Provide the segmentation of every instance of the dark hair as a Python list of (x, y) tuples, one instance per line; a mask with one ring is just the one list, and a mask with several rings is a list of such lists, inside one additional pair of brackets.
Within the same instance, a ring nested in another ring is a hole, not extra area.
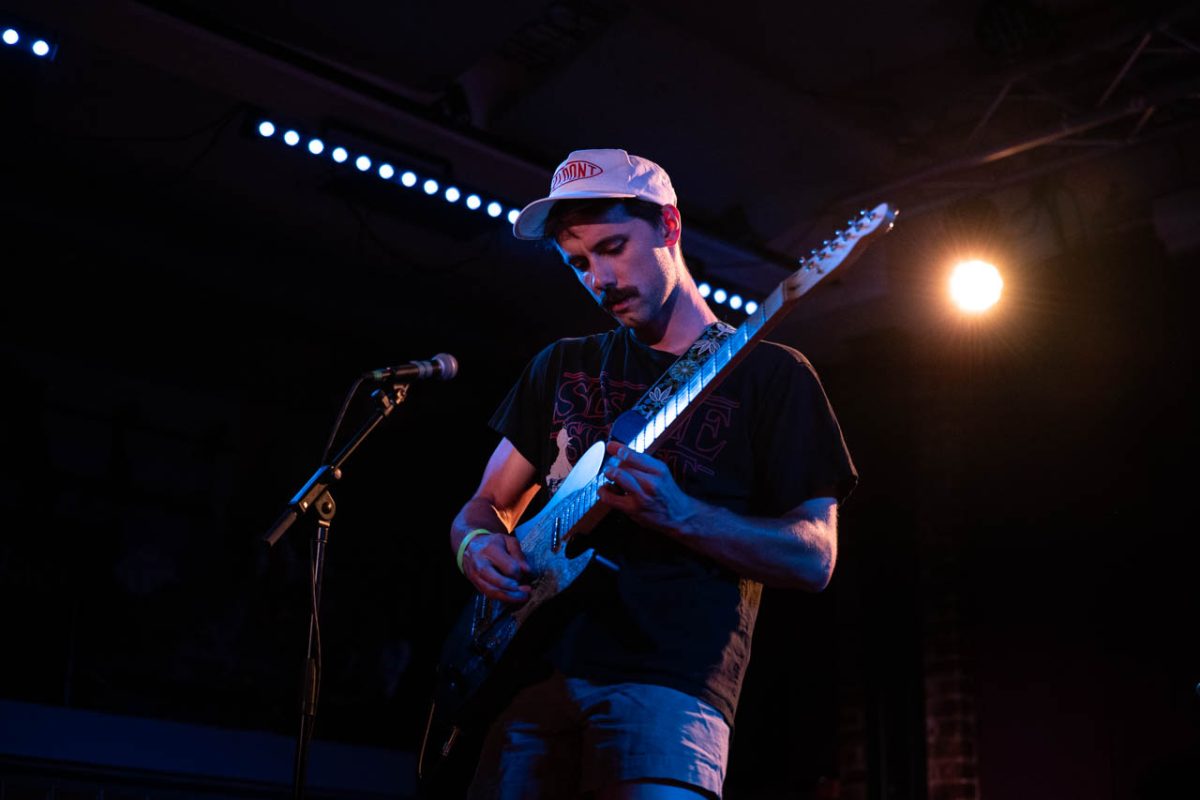
[(637, 198), (591, 198), (564, 200), (554, 203), (548, 214), (543, 227), (547, 246), (553, 248), (559, 234), (568, 227), (605, 217), (613, 208), (621, 207), (630, 218), (642, 219), (656, 228), (662, 221), (662, 205)]

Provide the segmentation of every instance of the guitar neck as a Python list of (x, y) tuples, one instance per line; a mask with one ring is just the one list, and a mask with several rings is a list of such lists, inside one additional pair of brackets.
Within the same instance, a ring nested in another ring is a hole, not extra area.
[(785, 293), (781, 284), (762, 303), (739, 328), (727, 336), (713, 352), (697, 366), (691, 378), (677, 389), (665, 403), (651, 416), (638, 434), (628, 443), (636, 452), (653, 453), (675, 421), (690, 408), (698, 406), (766, 334), (777, 325), (796, 302), (798, 297), (785, 298)]

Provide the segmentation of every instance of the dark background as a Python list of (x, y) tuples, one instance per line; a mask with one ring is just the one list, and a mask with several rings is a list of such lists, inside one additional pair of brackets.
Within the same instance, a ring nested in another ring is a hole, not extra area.
[[(324, 670), (317, 738), (404, 750), (417, 747), (436, 650), (468, 595), (446, 543), (447, 523), (474, 488), (494, 440), (485, 422), (527, 359), (552, 338), (608, 326), (550, 252), (513, 239), (508, 225), (253, 134), (261, 115), (519, 206), (544, 194), (550, 171), (573, 148), (618, 146), (659, 161), (673, 176), (684, 218), (684, 251), (698, 276), (759, 299), (859, 208), (887, 200), (901, 209), (895, 229), (807, 296), (773, 336), (806, 352), (821, 374), (863, 478), (842, 513), (840, 562), (829, 590), (814, 596), (768, 590), (735, 737), (728, 797), (1169, 797), (1196, 780), (1200, 672), (1193, 464), (1200, 211), (1200, 16), (1193, 4), (1117, 4), (1080, 0), (883, 4), (520, 2), (506, 4), (105, 2), (0, 2), (0, 22), (38, 31), (58, 44), (52, 60), (0, 45), (0, 265), (4, 279), (0, 589), (4, 610), (0, 697), (27, 703), (292, 735), (306, 630), (309, 521), (302, 518), (270, 552), (258, 540), (320, 461), (343, 400), (362, 371), (448, 351), (462, 366), (454, 381), (419, 383), (347, 463), (328, 545), (322, 612)], [(969, 319), (948, 309), (943, 279), (954, 256), (988, 253), (1005, 271), (1006, 295), (991, 313)], [(349, 399), (340, 437), (358, 428), (373, 407), (364, 389)], [(971, 773), (946, 789), (945, 758)]]

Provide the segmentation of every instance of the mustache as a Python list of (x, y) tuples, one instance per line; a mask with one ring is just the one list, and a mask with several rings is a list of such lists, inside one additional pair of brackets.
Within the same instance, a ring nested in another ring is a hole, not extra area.
[(619, 289), (614, 288), (604, 291), (600, 299), (600, 303), (606, 310), (610, 310), (615, 305), (627, 299), (635, 297), (639, 294), (635, 288)]

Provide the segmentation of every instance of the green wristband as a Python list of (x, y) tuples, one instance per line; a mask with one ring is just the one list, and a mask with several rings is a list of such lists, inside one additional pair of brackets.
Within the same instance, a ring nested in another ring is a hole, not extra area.
[(460, 572), (465, 574), (463, 566), (463, 559), (467, 546), (472, 539), (479, 535), (492, 533), (486, 529), (478, 528), (472, 530), (465, 535), (458, 548), (456, 556), (456, 562)]

